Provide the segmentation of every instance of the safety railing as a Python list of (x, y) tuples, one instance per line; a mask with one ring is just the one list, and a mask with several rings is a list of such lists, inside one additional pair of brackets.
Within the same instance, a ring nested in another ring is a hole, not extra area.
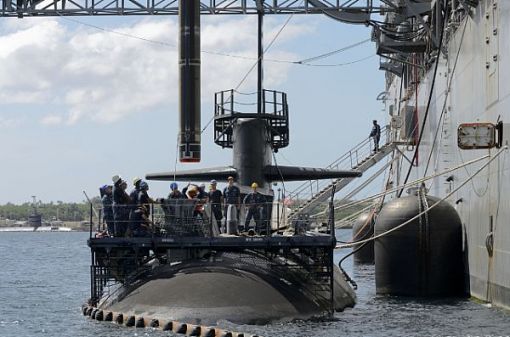
[[(359, 143), (327, 166), (324, 168), (332, 170), (345, 170), (356, 169), (364, 162), (375, 154), (374, 147), (374, 141), (373, 137), (368, 137)], [(295, 190), (288, 193), (288, 197), (297, 200), (307, 200), (323, 190), (327, 186), (331, 184), (333, 180), (310, 180), (298, 186)], [(381, 136), (379, 142), (379, 148), (390, 143), (391, 139), (390, 132), (391, 128), (387, 125), (381, 128)]]
[(214, 137), (215, 143), (223, 147), (233, 147), (233, 126), (237, 118), (241, 117), (248, 118), (257, 118), (264, 119), (268, 124), (270, 133), (272, 148), (277, 149), (288, 146), (289, 142), (288, 111), (287, 94), (279, 91), (263, 89), (259, 96), (259, 92), (247, 93), (243, 93), (231, 89), (215, 93)]
[[(239, 113), (258, 113), (257, 104), (258, 106), (257, 98), (258, 94), (257, 92), (247, 93), (238, 92), (233, 89), (229, 89), (215, 93), (215, 116), (221, 116)], [(262, 92), (262, 109), (261, 113), (276, 116), (288, 116), (288, 110), (287, 95), (285, 92), (263, 89)]]
[(291, 210), (284, 201), (277, 201), (246, 204), (232, 205), (233, 209), (229, 210), (228, 205), (212, 203), (206, 199), (180, 199), (162, 198), (153, 203), (145, 204), (143, 209), (138, 205), (114, 205), (111, 210), (107, 208), (92, 209), (91, 204), (90, 231), (90, 237), (100, 238), (105, 237), (169, 237), (173, 236), (184, 237), (188, 236), (211, 237), (227, 234), (267, 236), (281, 228), (287, 228), (287, 215)]
[(91, 217), (90, 226), (90, 238), (98, 238), (115, 237), (119, 238), (142, 237), (214, 237), (223, 234), (232, 234), (236, 236), (270, 236), (283, 230), (293, 229), (296, 236), (321, 226), (329, 226), (333, 214), (327, 210), (332, 200), (323, 201), (319, 203), (320, 208), (325, 210), (321, 215), (310, 217), (307, 213), (297, 217), (289, 223), (288, 215), (296, 205), (289, 203), (288, 199), (278, 201), (236, 205), (214, 204), (205, 200), (191, 199), (158, 199), (157, 203), (146, 204), (143, 217), (136, 213), (141, 209), (140, 205), (123, 205), (117, 206), (129, 209), (129, 216), (114, 219), (108, 216), (103, 216), (104, 208), (95, 209), (91, 214), (99, 213), (99, 217), (95, 216)]

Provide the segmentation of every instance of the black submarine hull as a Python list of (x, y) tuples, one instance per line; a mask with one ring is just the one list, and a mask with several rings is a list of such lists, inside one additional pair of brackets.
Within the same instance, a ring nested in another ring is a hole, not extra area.
[[(239, 324), (263, 324), (273, 321), (289, 320), (298, 318), (305, 319), (325, 314), (332, 309), (329, 294), (299, 271), (284, 275), (281, 271), (260, 269), (265, 260), (254, 257), (259, 265), (244, 262), (226, 254), (214, 260), (196, 260), (170, 265), (158, 265), (145, 277), (129, 286), (123, 286), (115, 292), (115, 296), (105, 296), (98, 305), (100, 309), (132, 315), (187, 322), (193, 324), (207, 324), (214, 325), (224, 320)], [(353, 307), (356, 300), (355, 293), (345, 281), (339, 269), (335, 266), (334, 270), (333, 301), (335, 310), (340, 311), (347, 307)]]

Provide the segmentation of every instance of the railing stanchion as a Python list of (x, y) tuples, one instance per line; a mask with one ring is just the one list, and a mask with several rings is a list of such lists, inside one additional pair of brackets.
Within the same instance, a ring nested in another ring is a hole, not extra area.
[(92, 203), (88, 203), (90, 204), (90, 210), (89, 227), (89, 237), (92, 238), (92, 234), (93, 220), (93, 207)]
[[(209, 228), (210, 237), (213, 237), (213, 216), (214, 216), (212, 208), (212, 203), (210, 200), (208, 204), (209, 205), (208, 207), (210, 211)], [(220, 227), (215, 218), (215, 220), (217, 224), (218, 229), (221, 233), (221, 231)], [(204, 212), (206, 215), (206, 212), (204, 208)]]
[(217, 95), (219, 93), (215, 93), (214, 98), (215, 116), (219, 115), (218, 114), (218, 110)]
[(336, 185), (333, 185), (331, 193), (331, 196), (329, 204), (329, 220), (330, 234), (332, 238), (332, 245), (330, 249), (328, 249), (329, 264), (330, 292), (330, 303), (331, 307), (330, 310), (330, 314), (333, 315), (334, 313), (334, 270), (333, 272), (334, 255), (333, 251), (336, 244), (335, 222), (335, 218), (334, 197), (336, 189)]
[(332, 188), (331, 192), (331, 196), (329, 204), (329, 224), (330, 234), (334, 239), (336, 238), (335, 231), (335, 216), (334, 211), (335, 213), (334, 202), (334, 197), (336, 190), (336, 185), (333, 185)]
[(273, 107), (274, 113), (275, 115), (278, 109), (277, 108), (277, 102), (276, 91), (273, 91)]
[(91, 262), (90, 271), (91, 275), (90, 286), (91, 301), (92, 301), (94, 305), (96, 300), (94, 283), (95, 281), (95, 274), (94, 270), (95, 266), (95, 255), (94, 250), (91, 250)]
[(98, 216), (98, 231), (104, 231), (105, 229), (105, 225), (103, 221), (102, 220), (102, 209), (103, 208), (99, 209)]
[(224, 108), (225, 110), (224, 101), (224, 91), (221, 91), (221, 111), (222, 111), (221, 115), (224, 115)]
[(280, 226), (280, 200), (278, 200), (277, 207), (277, 233), (279, 232)]
[(231, 94), (230, 105), (231, 109), (230, 107), (230, 113), (231, 115), (234, 114), (234, 92), (235, 91), (231, 90)]
[(152, 230), (153, 228), (152, 233), (152, 237), (154, 237), (155, 224), (154, 219), (154, 203), (149, 204), (151, 205), (151, 214)]

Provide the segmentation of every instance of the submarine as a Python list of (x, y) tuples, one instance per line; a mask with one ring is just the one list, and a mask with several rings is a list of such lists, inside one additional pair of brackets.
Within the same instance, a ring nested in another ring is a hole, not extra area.
[[(356, 295), (339, 268), (332, 262), (336, 241), (334, 227), (334, 211), (331, 206), (329, 229), (326, 233), (308, 232), (289, 222), (286, 232), (275, 226), (270, 212), (266, 220), (268, 230), (263, 233), (221, 233), (211, 219), (206, 221), (193, 215), (196, 204), (186, 199), (174, 207), (171, 220), (162, 225), (162, 230), (147, 237), (95, 237), (91, 234), (88, 243), (91, 250), (91, 293), (85, 313), (120, 323), (134, 322), (132, 317), (139, 317), (145, 322), (186, 322), (192, 324), (217, 325), (221, 320), (241, 324), (264, 324), (275, 321), (309, 318), (333, 313), (355, 305)], [(360, 172), (277, 165), (272, 160), (273, 153), (289, 145), (289, 117), (286, 93), (262, 88), (262, 15), (259, 15), (259, 51), (257, 105), (257, 112), (244, 112), (236, 108), (236, 90), (216, 92), (214, 118), (214, 142), (223, 148), (232, 148), (233, 160), (229, 166), (193, 170), (152, 173), (146, 175), (146, 180), (173, 181), (195, 181), (224, 180), (234, 176), (243, 196), (251, 184), (257, 182), (267, 204), (273, 205), (272, 183), (278, 181), (294, 181), (362, 176)], [(181, 0), (179, 4), (180, 40), (179, 46), (180, 106), (179, 158), (181, 162), (199, 162), (201, 158), (200, 135), (200, 1)]]

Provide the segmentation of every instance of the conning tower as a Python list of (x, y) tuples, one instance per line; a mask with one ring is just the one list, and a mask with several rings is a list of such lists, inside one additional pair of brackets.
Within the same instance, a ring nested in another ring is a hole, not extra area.
[(244, 112), (242, 107), (256, 105), (249, 99), (259, 93), (246, 94), (240, 93), (233, 89), (215, 93), (214, 130), (214, 142), (223, 148), (231, 148), (233, 152), (233, 160), (231, 166), (182, 171), (147, 174), (146, 179), (154, 180), (208, 181), (212, 179), (226, 180), (228, 176), (235, 176), (240, 186), (248, 186), (255, 180), (262, 188), (275, 181), (295, 181), (352, 177), (362, 176), (360, 172), (353, 170), (343, 171), (291, 166), (272, 165), (272, 153), (289, 145), (289, 111), (286, 93), (278, 91), (263, 89), (261, 97), (261, 107), (258, 112)]
[[(289, 123), (287, 97), (286, 93), (270, 90), (264, 90), (262, 95), (263, 105), (259, 112), (253, 113), (240, 112), (240, 106), (245, 103), (237, 101), (237, 97), (246, 97), (246, 95), (238, 93), (232, 89), (215, 93), (214, 138), (215, 143), (221, 147), (233, 149), (233, 165), (236, 169), (238, 182), (242, 185), (249, 185), (254, 181), (260, 182), (262, 187), (267, 182), (279, 179), (273, 175), (272, 160), (272, 151), (276, 152), (281, 148), (288, 146), (289, 142)], [(271, 98), (266, 102), (266, 96)]]

